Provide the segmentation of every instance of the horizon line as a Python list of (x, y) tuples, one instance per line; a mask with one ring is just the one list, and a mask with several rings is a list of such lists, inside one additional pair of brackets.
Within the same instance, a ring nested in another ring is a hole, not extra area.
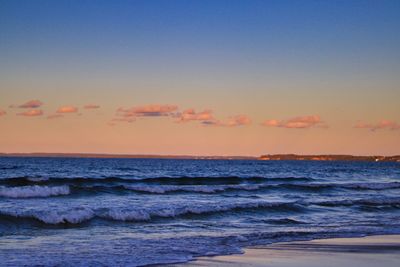
[(185, 154), (149, 154), (145, 153), (143, 154), (121, 153), (103, 153), (81, 152), (0, 152), (0, 156), (39, 156), (66, 156), (99, 157), (111, 157), (109, 158), (118, 157), (122, 158), (125, 157), (137, 157), (166, 158), (164, 157), (177, 158), (260, 158), (263, 156), (297, 156), (301, 157), (314, 156), (329, 156), (333, 157), (337, 156), (358, 157), (380, 157), (385, 158), (396, 157), (400, 157), (400, 154), (386, 155), (387, 156), (376, 154), (365, 155), (347, 154), (324, 153), (310, 154), (286, 153), (280, 153), (268, 154), (266, 153), (258, 155), (207, 155)]

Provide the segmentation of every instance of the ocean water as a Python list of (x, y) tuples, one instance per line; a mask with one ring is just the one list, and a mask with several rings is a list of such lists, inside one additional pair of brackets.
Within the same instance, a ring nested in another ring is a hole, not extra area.
[(46, 158), (0, 158), (0, 266), (137, 266), (188, 261), (200, 256), (239, 253), (247, 246), (267, 244), (280, 241), (301, 240), (320, 238), (400, 233), (400, 163), (380, 162), (346, 162), (215, 160), (47, 158)]

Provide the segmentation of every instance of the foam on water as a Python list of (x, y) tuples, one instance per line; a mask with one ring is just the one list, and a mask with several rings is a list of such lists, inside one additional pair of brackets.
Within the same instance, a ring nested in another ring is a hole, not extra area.
[(41, 197), (45, 197), (62, 195), (66, 195), (70, 194), (70, 190), (68, 186), (43, 186), (35, 185), (33, 186), (11, 187), (0, 186), (0, 196), (4, 197), (17, 198), (24, 198)]
[(243, 184), (239, 185), (192, 185), (194, 186), (183, 185), (179, 186), (175, 185), (154, 185), (156, 186), (148, 185), (125, 185), (124, 188), (131, 190), (143, 192), (156, 193), (163, 194), (163, 193), (180, 191), (185, 192), (213, 193), (223, 192), (224, 191), (233, 189), (240, 190), (246, 190), (251, 191), (260, 189), (263, 185), (251, 184)]
[(78, 224), (92, 219), (96, 217), (98, 218), (109, 219), (117, 221), (148, 221), (154, 218), (172, 218), (185, 215), (197, 215), (240, 210), (263, 209), (288, 210), (298, 210), (302, 209), (302, 205), (291, 202), (278, 202), (256, 201), (249, 201), (251, 202), (231, 203), (207, 202), (200, 204), (182, 204), (162, 205), (151, 207), (140, 207), (110, 208), (98, 206), (95, 208), (81, 208), (63, 209), (57, 208), (37, 209), (16, 209), (10, 208), (4, 209), (0, 209), (0, 215), (18, 218), (29, 218), (36, 219), (47, 224)]

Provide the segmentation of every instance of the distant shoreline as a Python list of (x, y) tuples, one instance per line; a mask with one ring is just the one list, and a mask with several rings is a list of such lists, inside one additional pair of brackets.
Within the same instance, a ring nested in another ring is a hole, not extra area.
[(0, 153), (0, 157), (36, 157), (65, 158), (114, 158), (159, 159), (186, 159), (209, 160), (258, 160), (271, 161), (294, 160), (303, 161), (301, 160), (314, 161), (363, 161), (376, 162), (380, 161), (389, 162), (400, 162), (400, 155), (388, 156), (365, 156), (343, 155), (308, 155), (286, 154), (278, 154), (255, 156), (203, 156), (181, 155), (159, 155), (137, 154), (112, 154), (90, 153)]

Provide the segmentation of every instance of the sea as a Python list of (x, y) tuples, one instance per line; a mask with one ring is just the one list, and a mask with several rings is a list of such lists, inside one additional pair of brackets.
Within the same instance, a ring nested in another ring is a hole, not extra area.
[(185, 262), (193, 260), (197, 257), (243, 253), (244, 248), (257, 245), (267, 245), (275, 242), (390, 234), (400, 234), (400, 162), (290, 161), (157, 159), (46, 158), (22, 157), (0, 157), (0, 266), (139, 266)]

